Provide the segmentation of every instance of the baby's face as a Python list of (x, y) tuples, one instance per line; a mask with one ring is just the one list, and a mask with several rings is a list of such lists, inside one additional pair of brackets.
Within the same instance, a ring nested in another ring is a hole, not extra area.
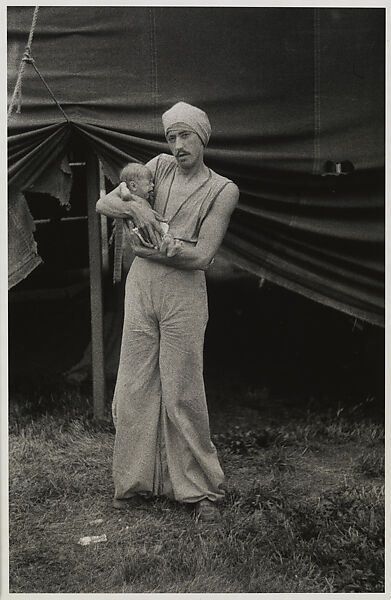
[(153, 196), (154, 185), (152, 175), (151, 173), (146, 171), (145, 175), (141, 176), (134, 180), (136, 187), (135, 194), (147, 200), (152, 200)]

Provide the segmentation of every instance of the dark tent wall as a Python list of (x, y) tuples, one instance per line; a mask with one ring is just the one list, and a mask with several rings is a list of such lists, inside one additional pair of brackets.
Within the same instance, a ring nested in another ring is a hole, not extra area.
[[(241, 197), (224, 242), (224, 251), (230, 259), (253, 273), (333, 307), (376, 324), (384, 323), (384, 9), (308, 8), (69, 7), (44, 7), (40, 8), (32, 46), (32, 56), (66, 114), (66, 119), (49, 95), (31, 65), (26, 65), (22, 88), (22, 112), (9, 117), (9, 149), (10, 213), (15, 221), (10, 259), (14, 270), (12, 285), (27, 274), (22, 265), (36, 255), (32, 246), (26, 254), (26, 236), (32, 236), (21, 224), (13, 198), (49, 169), (65, 151), (70, 136), (80, 135), (102, 159), (107, 172), (115, 182), (120, 166), (129, 159), (145, 160), (166, 149), (160, 118), (162, 112), (178, 99), (193, 103), (208, 111), (213, 130), (205, 161), (212, 168), (234, 180), (240, 187)], [(8, 7), (9, 93), (11, 97), (31, 24), (33, 7)]]

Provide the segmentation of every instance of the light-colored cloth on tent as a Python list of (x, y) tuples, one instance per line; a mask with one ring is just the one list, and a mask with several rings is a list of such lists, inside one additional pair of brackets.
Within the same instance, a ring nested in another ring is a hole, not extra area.
[(36, 267), (43, 262), (37, 251), (37, 245), (33, 235), (35, 229), (35, 225), (26, 200), (24, 194), (16, 189), (12, 188), (9, 190), (8, 211), (8, 290), (17, 284), (29, 275)]
[[(181, 502), (195, 502), (204, 498), (218, 501), (223, 495), (222, 485), (224, 478), (210, 434), (208, 414), (203, 379), (203, 344), (208, 315), (205, 273), (199, 270), (185, 271), (136, 257), (127, 276), (125, 299), (125, 313), (120, 363), (113, 404), (113, 413), (116, 430), (113, 464), (113, 474), (116, 499), (130, 497), (137, 493), (164, 495)], [(170, 223), (170, 228), (176, 237), (192, 242), (196, 241), (201, 224), (218, 194), (229, 181), (211, 171), (203, 186), (185, 200)], [(176, 160), (168, 155), (160, 155), (155, 176), (156, 210), (162, 210), (175, 173)]]

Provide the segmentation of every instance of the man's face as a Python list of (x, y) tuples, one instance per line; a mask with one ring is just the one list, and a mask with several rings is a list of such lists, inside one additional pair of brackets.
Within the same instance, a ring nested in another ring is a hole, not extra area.
[(187, 129), (185, 125), (179, 125), (176, 127), (170, 128), (166, 137), (168, 144), (172, 153), (176, 159), (179, 166), (185, 170), (189, 169), (201, 159), (203, 159), (204, 147), (200, 138), (194, 131)]
[(143, 198), (148, 200), (152, 200), (153, 196), (154, 185), (153, 181), (152, 174), (147, 172), (143, 175), (136, 178), (133, 182), (135, 186), (133, 191), (137, 195)]

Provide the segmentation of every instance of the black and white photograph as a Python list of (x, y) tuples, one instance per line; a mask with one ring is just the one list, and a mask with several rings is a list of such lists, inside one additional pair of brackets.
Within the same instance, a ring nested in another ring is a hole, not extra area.
[(8, 285), (2, 327), (2, 367), (3, 423), (2, 553), (8, 557), (1, 596), (89, 597), (193, 594), (273, 597), (308, 594), (385, 597), (385, 420), (386, 413), (385, 238), (386, 6), (380, 3), (282, 5), (79, 3), (4, 6), (7, 85), (7, 193)]

